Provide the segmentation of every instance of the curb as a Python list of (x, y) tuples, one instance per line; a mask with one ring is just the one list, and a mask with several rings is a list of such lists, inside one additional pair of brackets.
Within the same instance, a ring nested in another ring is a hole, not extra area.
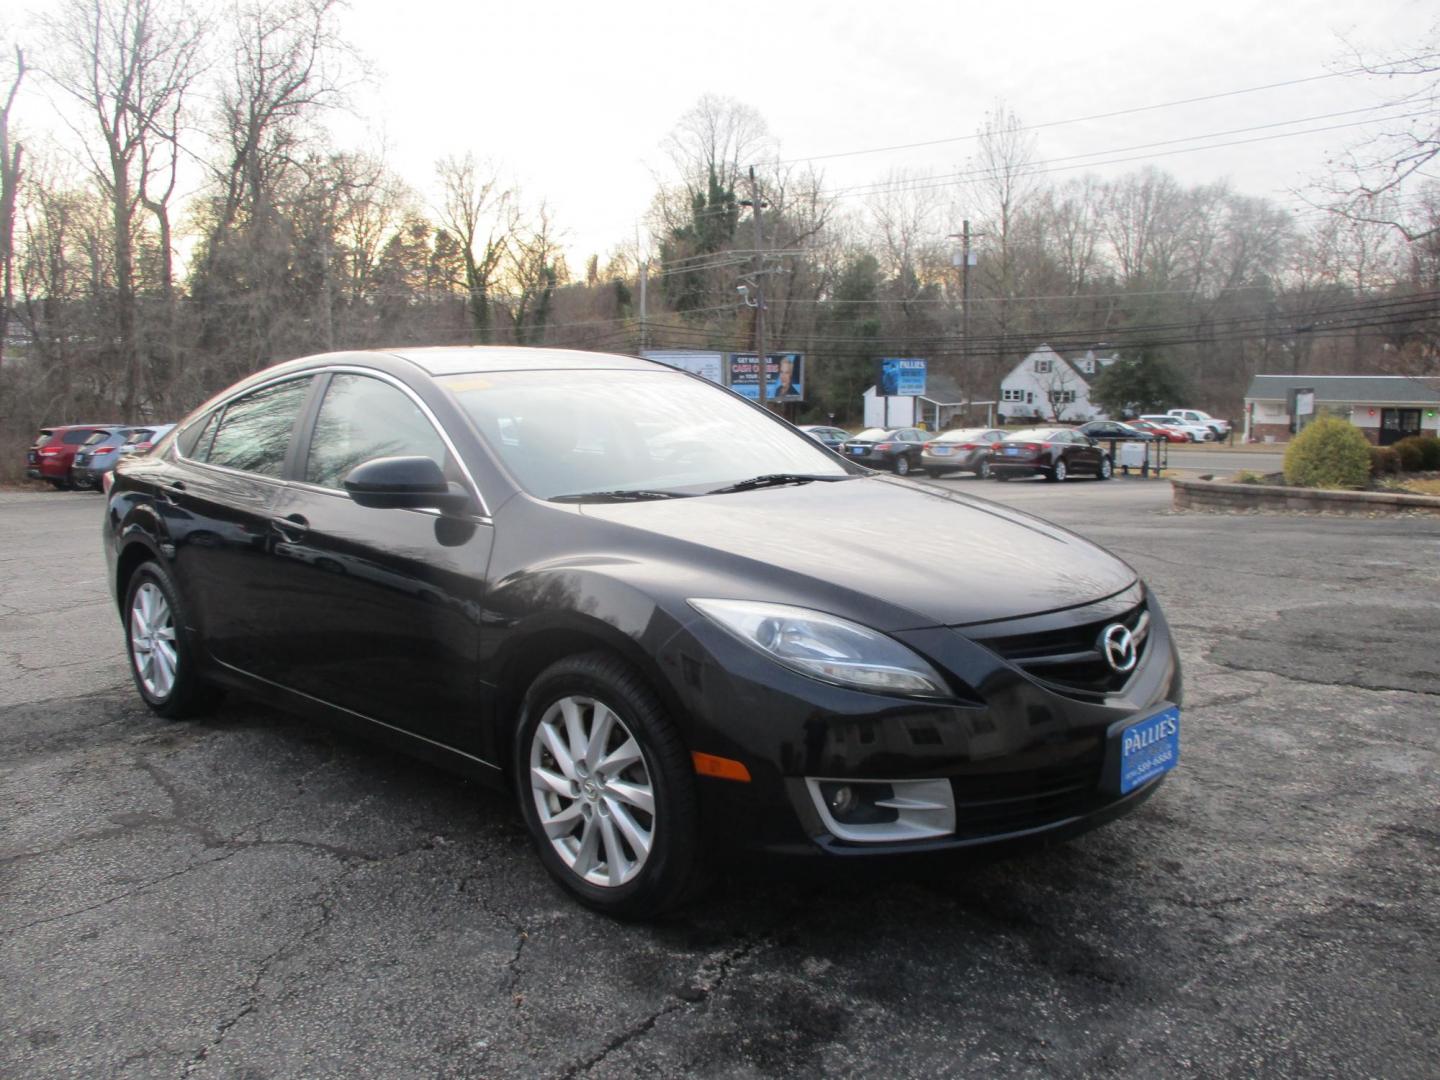
[(1440, 497), (1399, 493), (1341, 491), (1171, 478), (1173, 510), (1320, 512), (1361, 515), (1404, 513), (1417, 513), (1440, 516)]

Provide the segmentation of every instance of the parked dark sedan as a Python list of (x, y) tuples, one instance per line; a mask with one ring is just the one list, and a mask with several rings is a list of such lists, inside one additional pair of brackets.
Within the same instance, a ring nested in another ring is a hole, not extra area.
[(871, 428), (860, 432), (837, 449), (847, 457), (875, 469), (889, 469), (902, 477), (921, 468), (925, 433), (915, 428), (897, 428), (891, 429)]
[[(291, 362), (255, 375), (207, 402), (149, 454), (120, 462), (107, 500), (104, 547), (137, 691), (156, 713), (175, 718), (205, 710), (215, 686), (234, 687), (351, 728), (514, 792), (545, 868), (578, 899), (607, 912), (638, 917), (678, 904), (705, 880), (707, 867), (735, 849), (825, 857), (937, 857), (995, 841), (1068, 836), (1135, 808), (1178, 760), (1181, 669), (1160, 606), (1128, 565), (1075, 535), (997, 504), (872, 473), (829, 452), (758, 406), (691, 374), (641, 359), (566, 351), (488, 348), (333, 354)], [(699, 415), (727, 432), (722, 440), (677, 439)]]
[(1113, 473), (1113, 464), (1109, 453), (1078, 431), (1066, 428), (1031, 428), (1010, 433), (991, 447), (991, 473), (998, 479), (1004, 480), (1015, 476), (1040, 475), (1051, 481), (1061, 482), (1073, 475), (1089, 475), (1101, 480), (1109, 480)]
[(1157, 437), (1151, 433), (1123, 422), (1110, 420), (1096, 420), (1079, 425), (1075, 430), (1094, 440), (1101, 441), (1137, 441), (1150, 442)]
[(825, 425), (801, 425), (797, 429), (804, 433), (827, 447), (839, 451), (843, 444), (850, 439), (850, 433), (843, 429)]

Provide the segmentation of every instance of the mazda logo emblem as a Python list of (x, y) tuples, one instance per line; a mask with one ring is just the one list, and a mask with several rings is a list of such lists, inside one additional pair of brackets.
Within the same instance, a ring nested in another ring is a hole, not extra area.
[(1129, 628), (1119, 622), (1107, 626), (1102, 632), (1098, 643), (1099, 647), (1107, 662), (1114, 671), (1122, 674), (1131, 671), (1137, 663), (1138, 653), (1133, 635)]

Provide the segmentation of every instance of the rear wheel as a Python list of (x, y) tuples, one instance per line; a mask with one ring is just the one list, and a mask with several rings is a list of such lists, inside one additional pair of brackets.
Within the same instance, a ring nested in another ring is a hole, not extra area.
[(215, 702), (215, 692), (199, 676), (193, 645), (177, 590), (165, 569), (153, 561), (142, 564), (131, 577), (126, 595), (125, 612), (126, 645), (133, 679), (142, 697), (153, 711), (168, 718), (178, 719), (203, 713)]
[(1107, 456), (1102, 456), (1096, 478), (1103, 481), (1111, 479), (1113, 472), (1113, 465), (1111, 459)]
[(634, 669), (606, 653), (593, 653), (560, 660), (538, 676), (526, 696), (515, 746), (515, 773), (521, 810), (545, 868), (560, 885), (590, 907), (618, 917), (639, 919), (681, 904), (703, 879), (699, 848), (699, 812), (692, 767), (685, 747), (654, 693)]
[(894, 470), (897, 475), (902, 476), (908, 476), (911, 470), (911, 466), (908, 456), (902, 455), (896, 459), (894, 466)]
[(991, 474), (990, 465), (988, 459), (982, 459), (975, 470), (975, 475), (980, 479), (988, 479)]
[(925, 470), (928, 476), (933, 479), (938, 479), (945, 475), (943, 470), (929, 468)]
[(1052, 482), (1064, 482), (1068, 477), (1068, 470), (1065, 462), (1062, 458), (1057, 460), (1050, 470), (1046, 473), (1046, 479)]

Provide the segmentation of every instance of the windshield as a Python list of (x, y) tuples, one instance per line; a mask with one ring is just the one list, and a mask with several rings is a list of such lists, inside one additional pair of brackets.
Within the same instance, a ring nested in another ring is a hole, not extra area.
[(1023, 429), (1006, 435), (1003, 441), (1047, 441), (1053, 438), (1057, 433), (1057, 429), (1046, 429), (1034, 428), (1032, 429)]
[(544, 499), (594, 492), (703, 492), (759, 476), (780, 473), (839, 478), (856, 474), (814, 440), (764, 415), (739, 398), (679, 372), (613, 370), (510, 371), (453, 376), (439, 380), (458, 401), (490, 446), (527, 492)]

